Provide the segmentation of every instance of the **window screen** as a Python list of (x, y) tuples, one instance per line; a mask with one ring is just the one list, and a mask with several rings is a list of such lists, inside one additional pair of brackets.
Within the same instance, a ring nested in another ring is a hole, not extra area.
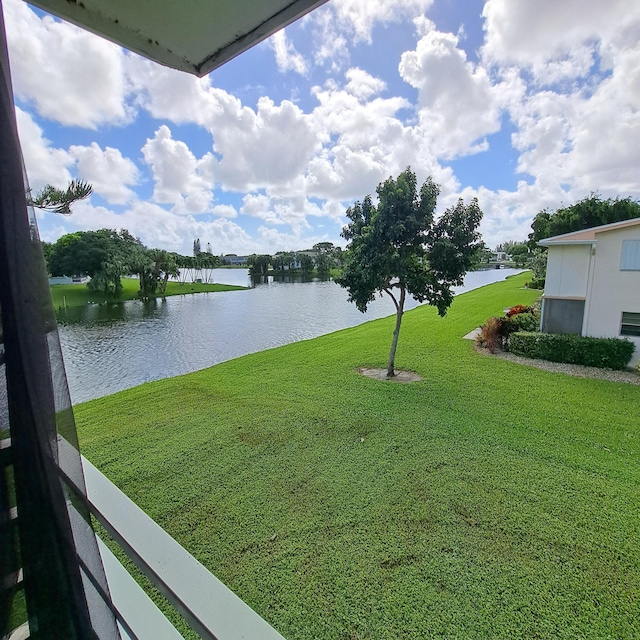
[(623, 240), (620, 270), (640, 270), (640, 240)]

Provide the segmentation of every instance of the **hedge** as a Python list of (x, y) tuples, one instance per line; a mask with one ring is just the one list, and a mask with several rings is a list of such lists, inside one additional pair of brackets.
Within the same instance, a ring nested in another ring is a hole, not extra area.
[(586, 337), (570, 334), (553, 334), (522, 332), (516, 332), (510, 335), (510, 351), (515, 354), (533, 358), (551, 361), (613, 369), (624, 369), (629, 362), (635, 349), (635, 344), (627, 339)]

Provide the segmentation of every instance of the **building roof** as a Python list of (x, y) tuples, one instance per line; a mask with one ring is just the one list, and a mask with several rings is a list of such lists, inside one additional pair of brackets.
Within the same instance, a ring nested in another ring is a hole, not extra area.
[(325, 0), (205, 0), (69, 0), (28, 0), (34, 5), (166, 66), (203, 76), (277, 31), (324, 3)]
[(546, 246), (570, 244), (594, 244), (597, 240), (596, 235), (600, 233), (640, 225), (640, 218), (635, 218), (627, 220), (589, 228), (579, 231), (562, 234), (541, 240), (537, 244), (541, 246)]

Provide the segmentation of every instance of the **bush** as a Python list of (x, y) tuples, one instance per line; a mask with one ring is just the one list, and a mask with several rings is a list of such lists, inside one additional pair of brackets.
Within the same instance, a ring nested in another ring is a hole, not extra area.
[(507, 318), (503, 324), (503, 334), (506, 339), (513, 333), (518, 332), (536, 332), (539, 330), (540, 320), (539, 316), (531, 311), (524, 313), (520, 313)]
[(545, 279), (538, 279), (534, 278), (526, 284), (526, 288), (532, 289), (543, 290), (545, 285)]
[(517, 332), (510, 335), (510, 351), (523, 356), (551, 361), (614, 369), (624, 369), (629, 362), (635, 349), (634, 343), (626, 339), (585, 337), (569, 334), (546, 334), (526, 332)]
[(509, 318), (516, 315), (529, 312), (531, 311), (531, 307), (524, 305), (520, 304), (515, 306), (508, 309), (505, 315)]
[(504, 319), (496, 317), (490, 317), (485, 322), (480, 329), (480, 332), (476, 338), (476, 342), (478, 345), (487, 349), (493, 354), (496, 350), (502, 346), (503, 340), (503, 329)]

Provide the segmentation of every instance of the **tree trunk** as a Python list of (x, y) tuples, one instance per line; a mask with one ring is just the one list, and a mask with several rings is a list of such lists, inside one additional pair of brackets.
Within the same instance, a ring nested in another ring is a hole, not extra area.
[(393, 338), (387, 366), (387, 378), (395, 377), (394, 365), (395, 367), (395, 357), (400, 329), (403, 314), (403, 310), (405, 299), (405, 289), (403, 286), (401, 290), (399, 302), (396, 303), (396, 325), (393, 334)]

